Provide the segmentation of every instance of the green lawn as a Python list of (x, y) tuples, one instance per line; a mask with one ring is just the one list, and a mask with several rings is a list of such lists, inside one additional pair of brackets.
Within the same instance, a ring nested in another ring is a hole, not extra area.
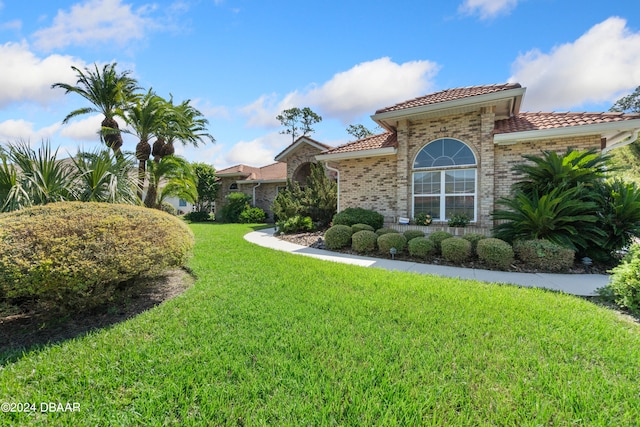
[(241, 238), (248, 226), (199, 224), (192, 227), (198, 239), (191, 266), (199, 279), (188, 292), (125, 323), (25, 355), (0, 369), (0, 402), (35, 402), (39, 411), (41, 402), (80, 403), (80, 413), (0, 414), (0, 425), (155, 425), (329, 425), (512, 426), (563, 425), (637, 426), (640, 418), (640, 326), (581, 299), (552, 292), (342, 265), (274, 251), (249, 244)]

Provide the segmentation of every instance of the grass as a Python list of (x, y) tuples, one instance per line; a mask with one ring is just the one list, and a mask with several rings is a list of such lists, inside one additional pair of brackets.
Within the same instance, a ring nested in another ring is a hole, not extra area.
[(190, 265), (198, 279), (188, 292), (127, 322), (30, 353), (0, 369), (0, 402), (78, 402), (81, 413), (0, 413), (0, 425), (159, 425), (383, 425), (522, 426), (555, 425), (636, 426), (640, 417), (640, 327), (611, 311), (574, 297), (546, 291), (349, 266), (274, 251), (249, 244), (240, 237), (250, 230), (247, 226), (198, 224), (192, 226), (197, 238), (196, 251)]

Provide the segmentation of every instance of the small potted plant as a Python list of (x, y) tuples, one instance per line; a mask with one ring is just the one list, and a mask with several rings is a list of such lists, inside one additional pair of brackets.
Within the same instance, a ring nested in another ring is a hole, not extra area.
[(428, 226), (432, 223), (432, 219), (431, 215), (424, 213), (420, 213), (415, 216), (414, 220), (416, 225), (424, 226)]
[(459, 214), (451, 217), (448, 222), (448, 226), (451, 227), (460, 227), (464, 228), (465, 227), (469, 224), (470, 220), (470, 218), (465, 214)]

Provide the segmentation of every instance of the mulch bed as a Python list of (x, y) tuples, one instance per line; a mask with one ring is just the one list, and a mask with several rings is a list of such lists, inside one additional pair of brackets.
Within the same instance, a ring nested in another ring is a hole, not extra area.
[(86, 313), (73, 313), (61, 314), (48, 312), (36, 306), (14, 307), (0, 306), (0, 365), (20, 355), (21, 352), (43, 345), (64, 341), (87, 333), (93, 330), (103, 328), (124, 321), (182, 293), (192, 285), (194, 278), (186, 270), (172, 270), (158, 278), (135, 283), (120, 292), (113, 301)]

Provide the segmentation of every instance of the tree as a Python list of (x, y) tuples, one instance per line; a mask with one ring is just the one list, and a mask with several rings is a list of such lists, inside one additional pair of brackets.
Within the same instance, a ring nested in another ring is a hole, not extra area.
[(640, 86), (638, 86), (633, 93), (624, 97), (620, 99), (611, 107), (610, 111), (615, 112), (623, 112), (640, 113)]
[(195, 208), (197, 212), (211, 212), (213, 204), (217, 195), (218, 185), (216, 181), (215, 170), (213, 167), (205, 163), (193, 163), (192, 166), (198, 181), (197, 188), (198, 197), (195, 203)]
[(151, 145), (149, 141), (153, 137), (157, 137), (162, 131), (165, 121), (166, 101), (149, 89), (147, 93), (143, 96), (138, 98), (124, 110), (118, 111), (118, 115), (124, 118), (127, 124), (131, 129), (125, 131), (137, 136), (139, 141), (136, 147), (135, 155), (139, 162), (138, 171), (138, 195), (141, 200), (146, 177), (146, 166), (151, 154)]
[(307, 136), (315, 131), (312, 127), (313, 125), (322, 121), (322, 117), (313, 112), (309, 107), (299, 108), (295, 107), (290, 109), (284, 110), (276, 118), (286, 129), (280, 132), (282, 134), (290, 134), (292, 137), (292, 141), (294, 141), (301, 136)]
[(102, 141), (113, 151), (116, 156), (121, 156), (121, 147), (123, 143), (118, 124), (114, 118), (117, 110), (126, 108), (137, 96), (136, 92), (140, 89), (137, 85), (137, 81), (129, 76), (129, 70), (118, 74), (115, 69), (117, 63), (104, 65), (102, 73), (94, 63), (95, 71), (87, 68), (83, 71), (76, 67), (70, 67), (77, 73), (78, 79), (75, 86), (64, 83), (55, 83), (51, 87), (65, 89), (65, 94), (76, 93), (90, 102), (94, 106), (77, 109), (71, 112), (63, 119), (63, 123), (67, 123), (71, 119), (77, 116), (97, 112), (104, 115), (99, 134)]
[(361, 124), (350, 124), (347, 128), (346, 130), (348, 134), (352, 135), (357, 140), (365, 138), (373, 135), (373, 132), (371, 131), (363, 125)]
[(178, 197), (191, 203), (195, 203), (198, 197), (197, 190), (197, 178), (189, 162), (180, 157), (171, 155), (164, 157), (157, 162), (148, 159), (149, 185), (145, 199), (145, 206), (160, 209), (164, 200), (169, 197)]

